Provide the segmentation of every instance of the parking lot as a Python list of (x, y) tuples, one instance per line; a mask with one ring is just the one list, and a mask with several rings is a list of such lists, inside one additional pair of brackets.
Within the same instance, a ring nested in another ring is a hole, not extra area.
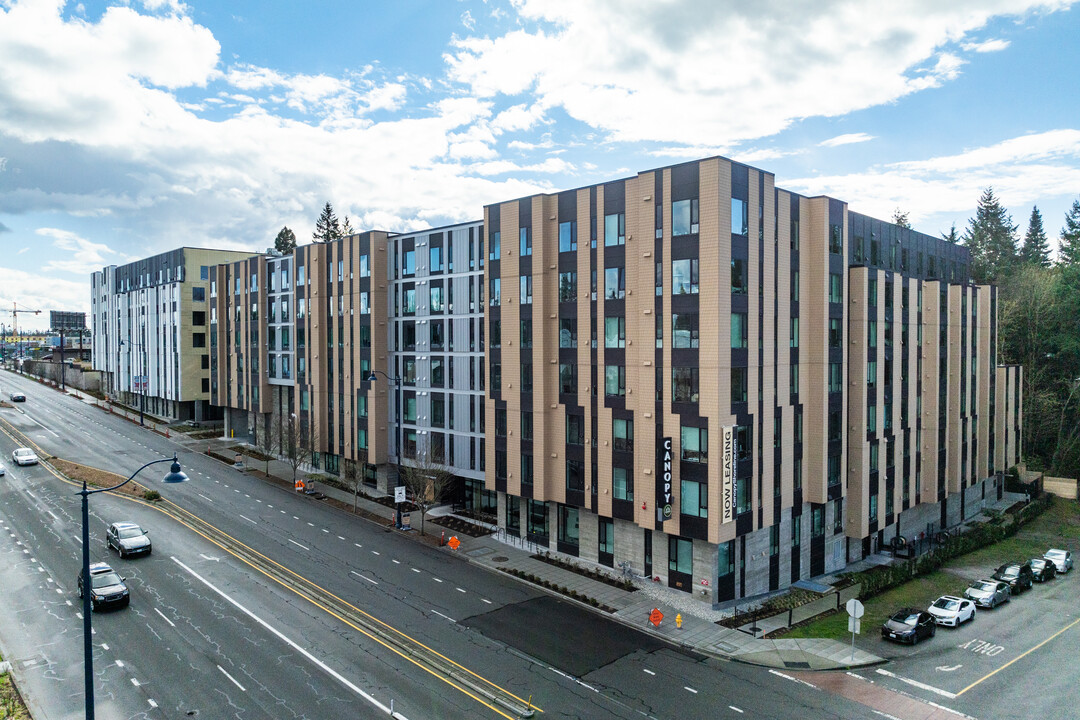
[[(956, 628), (938, 626), (935, 637), (926, 639), (914, 646), (903, 646), (880, 639), (870, 640), (869, 629), (862, 645), (893, 661), (884, 667), (861, 671), (860, 675), (895, 689), (950, 707), (977, 718), (1054, 717), (1080, 717), (1080, 706), (1065, 707), (1067, 714), (1062, 716), (1062, 698), (1070, 697), (1080, 676), (1075, 663), (1075, 648), (1080, 639), (1080, 617), (1077, 600), (1080, 589), (1080, 574), (1076, 570), (1039, 584), (995, 609), (978, 609), (974, 619)], [(957, 579), (954, 595), (961, 595), (968, 582), (992, 575), (995, 567), (951, 568)]]

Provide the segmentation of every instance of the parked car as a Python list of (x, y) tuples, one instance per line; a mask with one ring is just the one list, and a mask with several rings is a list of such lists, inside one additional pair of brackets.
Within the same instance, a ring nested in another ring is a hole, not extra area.
[[(106, 563), (100, 562), (90, 564), (90, 596), (92, 609), (96, 610), (106, 607), (126, 607), (130, 600), (130, 594), (123, 578)], [(83, 598), (83, 577), (80, 571), (77, 582), (79, 598)]]
[(1044, 558), (1033, 558), (1030, 562), (1033, 573), (1033, 579), (1037, 582), (1042, 582), (1055, 578), (1057, 573), (1056, 566), (1053, 562)]
[(910, 608), (905, 608), (893, 614), (881, 627), (881, 635), (883, 639), (893, 640), (897, 642), (915, 644), (924, 637), (933, 637), (936, 633), (936, 624), (932, 615), (926, 612)]
[(13, 451), (12, 456), (13, 461), (20, 466), (36, 464), (39, 462), (39, 458), (33, 450), (29, 448), (19, 448)]
[(17, 392), (13, 392), (9, 394), (9, 399), (13, 402), (26, 402), (26, 397), (23, 393)]
[(1018, 595), (1024, 591), (1031, 589), (1034, 580), (1031, 565), (1027, 562), (1020, 562), (1018, 563), (1010, 563), (1000, 566), (993, 576), (993, 579), (1002, 581), (1008, 583), (1011, 591), (1013, 595)]
[(1073, 558), (1070, 551), (1059, 549), (1050, 549), (1044, 554), (1044, 558), (1051, 561), (1055, 564), (1058, 573), (1065, 573), (1071, 570), (1073, 566)]
[(973, 601), (977, 606), (992, 608), (1009, 601), (1011, 597), (1011, 590), (1009, 584), (998, 580), (981, 580), (974, 583), (964, 591), (964, 597)]
[(970, 600), (953, 596), (941, 596), (927, 610), (934, 617), (934, 621), (939, 625), (957, 627), (964, 622), (975, 619), (976, 609), (974, 603)]
[(4, 476), (6, 473), (6, 468), (0, 462), (0, 477)]
[(152, 546), (146, 532), (135, 523), (127, 522), (116, 522), (109, 526), (106, 536), (108, 547), (116, 549), (122, 559), (130, 555), (151, 554)]

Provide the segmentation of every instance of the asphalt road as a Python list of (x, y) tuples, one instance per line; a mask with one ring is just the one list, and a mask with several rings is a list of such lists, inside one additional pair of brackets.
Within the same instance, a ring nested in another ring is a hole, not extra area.
[[(1, 416), (47, 453), (128, 475), (148, 460), (178, 454), (191, 483), (158, 487), (165, 496), (254, 550), (519, 698), (532, 700), (545, 717), (770, 718), (848, 718), (865, 716), (867, 708), (775, 672), (686, 654), (625, 626), (372, 524), (251, 477), (85, 403), (2, 371), (0, 389), (25, 391), (29, 402), (0, 411)], [(369, 716), (390, 704), (405, 718), (508, 717), (507, 713), (427, 670), (153, 508), (104, 493), (91, 498), (91, 535), (96, 558), (106, 558), (128, 578), (133, 600), (129, 609), (95, 614), (95, 672), (99, 717), (327, 718)], [(82, 700), (81, 620), (74, 585), (79, 565), (79, 507), (75, 489), (42, 468), (9, 468), (9, 477), (0, 484), (0, 577), (6, 602), (0, 603), (0, 646), (41, 719), (80, 717)], [(133, 520), (151, 529), (153, 556), (123, 561), (105, 550), (103, 535), (108, 521)], [(137, 479), (152, 486), (167, 465), (146, 469)], [(3, 433), (0, 452), (9, 457), (15, 442)]]

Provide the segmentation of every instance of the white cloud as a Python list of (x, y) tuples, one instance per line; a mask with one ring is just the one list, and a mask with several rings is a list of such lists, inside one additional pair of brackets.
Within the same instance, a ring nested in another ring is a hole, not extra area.
[(797, 120), (809, 117), (833, 117), (887, 103), (956, 78), (964, 61), (953, 52), (959, 42), (997, 16), (1061, 9), (1069, 4), (1063, 0), (956, 0), (947, 3), (883, 5), (856, 0), (829, 0), (815, 5), (812, 16), (801, 12), (777, 13), (773, 6), (728, 0), (705, 3), (686, 0), (629, 3), (624, 0), (513, 0), (522, 24), (502, 35), (456, 38), (445, 57), (450, 76), (481, 97), (529, 98), (550, 108), (559, 107), (571, 116), (619, 141), (656, 141), (701, 146), (715, 145), (717, 137), (730, 144), (776, 134)]
[(980, 53), (996, 52), (1006, 49), (1011, 45), (1010, 41), (1001, 39), (992, 39), (979, 43), (972, 42), (962, 44), (962, 48), (966, 51)]
[(891, 217), (893, 210), (898, 207), (909, 211), (913, 222), (939, 214), (971, 211), (984, 187), (992, 186), (1003, 205), (1016, 207), (1044, 201), (1049, 195), (1074, 193), (1080, 182), (1080, 130), (1064, 129), (1012, 138), (988, 147), (973, 148), (955, 155), (878, 166), (861, 173), (803, 178), (778, 182), (782, 187), (811, 195), (824, 194), (843, 199), (856, 199), (852, 210), (883, 218)]
[(844, 145), (866, 142), (875, 139), (875, 136), (860, 132), (861, 133), (852, 133), (839, 135), (829, 139), (819, 142), (818, 145), (824, 147), (834, 147)]
[[(45, 329), (48, 325), (48, 312), (52, 310), (65, 311), (80, 311), (90, 313), (90, 286), (88, 277), (77, 281), (50, 277), (45, 283), (39, 271), (29, 272), (0, 265), (0, 288), (4, 288), (0, 297), (0, 307), (10, 310), (12, 301), (17, 302), (20, 308), (43, 311), (41, 315), (20, 314), (19, 324), (21, 329)], [(11, 319), (9, 314), (5, 323)]]
[(469, 10), (466, 10), (461, 16), (460, 20), (463, 26), (469, 30), (473, 30), (476, 25), (476, 21)]
[(46, 271), (55, 271), (71, 273), (85, 277), (107, 265), (125, 261), (129, 259), (105, 245), (91, 242), (69, 231), (53, 228), (39, 228), (34, 232), (39, 236), (52, 239), (54, 248), (64, 252), (57, 254), (62, 260), (52, 260), (44, 264), (42, 269)]

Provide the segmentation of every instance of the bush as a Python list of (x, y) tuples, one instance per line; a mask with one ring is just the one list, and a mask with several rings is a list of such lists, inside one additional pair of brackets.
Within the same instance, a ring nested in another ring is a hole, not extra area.
[(161, 500), (161, 496), (159, 492), (155, 490), (146, 490), (143, 494), (143, 498), (148, 501), (157, 501)]

